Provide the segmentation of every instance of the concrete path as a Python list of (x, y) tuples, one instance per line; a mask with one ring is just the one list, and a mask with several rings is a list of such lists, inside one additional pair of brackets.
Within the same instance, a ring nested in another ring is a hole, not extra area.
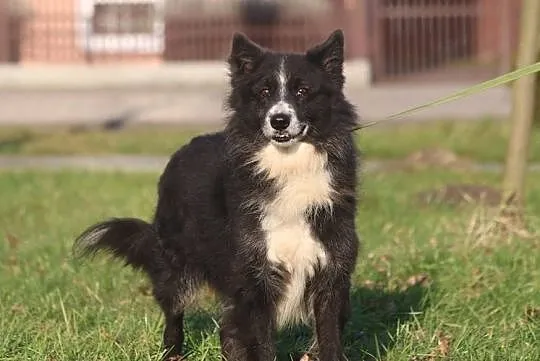
[[(97, 65), (73, 64), (30, 64), (22, 66), (14, 65), (0, 65), (0, 88), (10, 90), (26, 90), (30, 89), (39, 90), (84, 90), (138, 88), (142, 89), (163, 88), (194, 88), (205, 89), (209, 87), (224, 87), (228, 82), (228, 70), (225, 61), (190, 61), (170, 62), (155, 64), (105, 63)], [(350, 85), (356, 88), (369, 86), (371, 77), (369, 61), (362, 59), (345, 62), (344, 71)]]
[(109, 171), (154, 172), (163, 170), (169, 158), (164, 156), (122, 155), (92, 156), (20, 156), (16, 155), (12, 156), (0, 156), (0, 169), (7, 170), (66, 170), (64, 169), (95, 171), (99, 170), (104, 171)]
[[(148, 66), (68, 67), (64, 66), (30, 67), (0, 67), (0, 125), (29, 125), (44, 126), (50, 124), (83, 124), (87, 125), (114, 122), (185, 124), (216, 124), (223, 121), (223, 102), (227, 89), (226, 70), (223, 63), (209, 62)], [(357, 108), (363, 120), (368, 121), (382, 119), (393, 113), (443, 97), (473, 84), (470, 83), (413, 83), (370, 86), (367, 72), (363, 63), (346, 64), (347, 85), (346, 92), (350, 100)], [(507, 87), (499, 87), (454, 102), (424, 110), (406, 118), (401, 121), (448, 118), (475, 119), (486, 116), (503, 117), (510, 113), (510, 95)]]
[[(112, 121), (158, 124), (162, 123), (183, 125), (194, 124), (216, 124), (223, 121), (225, 88), (213, 87), (206, 89), (157, 89), (153, 90), (135, 89), (114, 90), (38, 91), (34, 90), (0, 91), (0, 125), (97, 124)], [(447, 95), (464, 88), (471, 84), (448, 84), (412, 85), (391, 85), (360, 89), (347, 89), (348, 98), (357, 108), (362, 119), (366, 121), (379, 120), (410, 107), (422, 104)], [(401, 121), (429, 119), (472, 119), (486, 116), (505, 117), (510, 113), (510, 94), (506, 88), (496, 88), (460, 100), (424, 110), (402, 119)]]
[[(114, 155), (107, 156), (0, 156), (0, 170), (50, 170), (54, 171), (63, 170), (104, 171), (139, 172), (162, 172), (169, 158), (164, 156)], [(467, 170), (474, 171), (501, 172), (503, 168), (502, 164), (490, 163), (472, 164)], [(385, 169), (389, 162), (370, 161), (363, 164), (363, 171), (370, 172)], [(530, 164), (529, 170), (536, 172), (540, 171), (540, 164)]]

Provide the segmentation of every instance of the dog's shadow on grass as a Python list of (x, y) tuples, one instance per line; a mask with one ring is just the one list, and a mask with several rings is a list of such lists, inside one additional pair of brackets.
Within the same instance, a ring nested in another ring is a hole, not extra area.
[[(359, 287), (352, 290), (351, 297), (352, 312), (344, 336), (345, 353), (349, 361), (364, 361), (382, 359), (388, 350), (392, 348), (399, 325), (404, 323), (411, 319), (415, 313), (420, 312), (427, 306), (425, 302), (425, 288), (420, 285), (415, 285), (402, 290), (388, 291), (383, 289)], [(289, 332), (284, 332), (280, 339), (278, 347), (278, 360), (299, 360), (301, 354), (297, 352), (308, 348), (312, 340), (311, 331), (306, 328), (299, 328)]]
[(398, 327), (406, 322), (411, 321), (415, 314), (422, 312), (427, 306), (425, 294), (427, 289), (421, 285), (414, 285), (404, 289), (391, 291), (375, 288), (358, 288), (353, 290), (351, 298), (352, 310), (350, 322), (345, 332), (344, 339), (346, 355), (350, 361), (372, 360), (381, 359), (385, 354), (395, 344)]
[[(344, 338), (345, 353), (349, 361), (369, 361), (383, 358), (387, 350), (392, 348), (399, 325), (405, 323), (413, 317), (414, 313), (421, 312), (427, 306), (425, 302), (425, 288), (420, 285), (415, 285), (402, 290), (389, 291), (385, 289), (361, 287), (352, 289), (351, 302), (352, 310), (350, 319), (345, 331)], [(283, 330), (278, 336), (278, 361), (292, 360), (297, 361), (312, 343), (312, 331), (305, 327), (299, 327), (291, 330)], [(214, 312), (195, 311), (189, 314), (187, 318), (187, 330), (190, 334), (187, 347), (188, 352), (207, 341), (211, 336), (212, 330), (216, 330), (217, 325), (210, 315), (215, 316)]]

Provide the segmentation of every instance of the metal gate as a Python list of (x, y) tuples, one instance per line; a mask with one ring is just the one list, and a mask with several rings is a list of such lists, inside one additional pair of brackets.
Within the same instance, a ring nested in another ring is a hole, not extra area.
[(21, 34), (20, 19), (19, 15), (10, 7), (8, 1), (0, 0), (0, 63), (5, 62), (19, 62), (20, 38)]
[[(374, 20), (372, 61), (375, 80), (403, 79), (409, 77), (416, 79), (423, 76), (439, 77), (443, 74), (454, 76), (456, 69), (466, 69), (474, 64), (476, 58), (481, 12), (479, 0), (374, 0), (371, 5)], [(472, 74), (480, 75), (475, 69)]]

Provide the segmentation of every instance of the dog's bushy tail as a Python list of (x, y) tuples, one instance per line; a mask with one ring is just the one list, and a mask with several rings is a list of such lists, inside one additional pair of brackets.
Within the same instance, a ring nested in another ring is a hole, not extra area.
[(75, 254), (80, 257), (95, 255), (99, 251), (107, 251), (117, 258), (123, 259), (125, 263), (137, 269), (141, 269), (147, 272), (151, 271), (159, 261), (160, 247), (159, 238), (152, 225), (142, 220), (134, 218), (115, 218), (92, 225), (76, 238), (74, 246)]

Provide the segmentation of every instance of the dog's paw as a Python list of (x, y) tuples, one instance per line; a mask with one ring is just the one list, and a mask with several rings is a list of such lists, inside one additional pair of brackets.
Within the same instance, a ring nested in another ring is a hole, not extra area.
[(180, 355), (176, 356), (172, 356), (165, 359), (165, 361), (187, 361), (187, 359), (182, 356), (178, 356)]

